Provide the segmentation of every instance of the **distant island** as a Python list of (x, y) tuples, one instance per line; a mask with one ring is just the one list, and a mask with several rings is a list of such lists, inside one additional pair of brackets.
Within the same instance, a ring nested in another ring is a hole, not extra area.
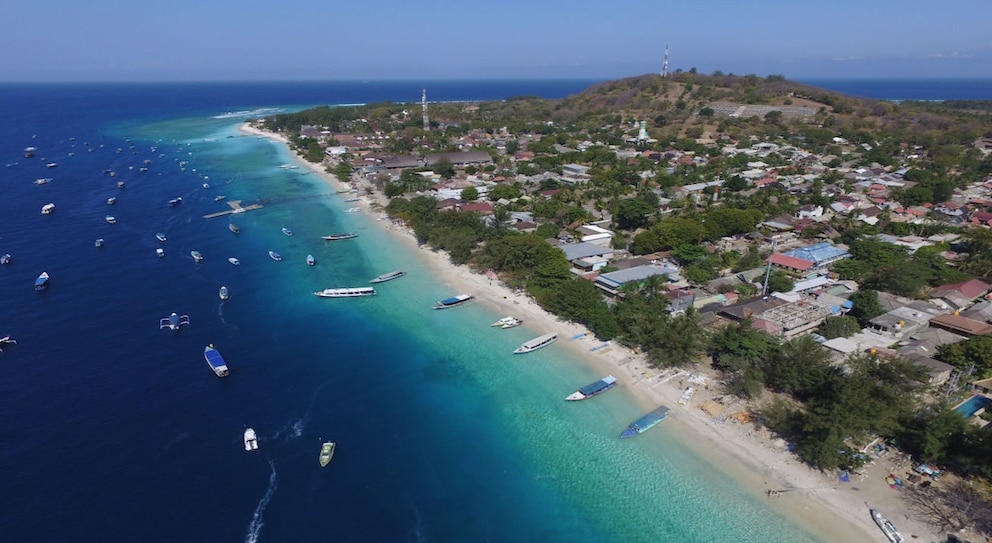
[(295, 151), (378, 203), (391, 218), (405, 222), (420, 243), (447, 254), (451, 261), (491, 275), (564, 320), (584, 325), (598, 337), (644, 354), (659, 371), (691, 370), (710, 373), (721, 388), (715, 404), (745, 405), (748, 421), (782, 439), (799, 460), (826, 473), (854, 474), (886, 455), (904, 455), (911, 477), (898, 478), (910, 510), (935, 530), (992, 534), (990, 479), (992, 368), (992, 101), (892, 102), (856, 98), (770, 76), (703, 75), (689, 71), (604, 82), (560, 101), (523, 96), (482, 103), (388, 103), (317, 108), (250, 121), (254, 128), (282, 136)]

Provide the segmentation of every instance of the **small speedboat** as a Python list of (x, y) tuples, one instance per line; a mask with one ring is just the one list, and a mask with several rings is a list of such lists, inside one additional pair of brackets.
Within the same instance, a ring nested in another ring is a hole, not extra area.
[(233, 223), (229, 223), (228, 227), (231, 232), (236, 234), (240, 233), (240, 229), (239, 226)]
[(116, 197), (111, 197), (107, 199), (107, 205), (114, 205), (116, 202)]
[(308, 266), (314, 266), (315, 264), (315, 259), (313, 255), (312, 254), (308, 254), (306, 258), (306, 262)]
[(325, 467), (330, 461), (333, 456), (335, 449), (336, 444), (333, 442), (324, 442), (322, 445), (319, 457), (319, 462), (322, 467)]
[(282, 227), (282, 232), (287, 236), (292, 236), (293, 234), (292, 230), (289, 229), (285, 227)]
[(270, 257), (271, 258), (276, 261), (281, 261), (283, 258), (280, 254), (270, 250), (268, 253)]
[(167, 241), (167, 236), (163, 233), (160, 232), (156, 234), (156, 239), (161, 242), (163, 242)]
[(258, 449), (257, 438), (255, 431), (250, 427), (245, 429), (244, 434), (244, 445), (246, 451), (252, 451)]
[(110, 224), (116, 224), (116, 219), (115, 217), (111, 215), (107, 215), (105, 218), (106, 222)]
[(229, 257), (228, 260), (232, 265), (239, 266), (240, 264), (240, 262), (238, 258), (234, 257)]
[(125, 182), (123, 181), (118, 181), (117, 183), (117, 187), (120, 189), (124, 189), (125, 187)]
[(218, 293), (220, 299), (223, 300), (228, 300), (230, 296), (230, 294), (229, 290), (227, 286), (221, 286)]
[(103, 238), (99, 238), (95, 240), (94, 245), (97, 248), (102, 248), (104, 245), (104, 240)]
[(4, 253), (6, 254), (0, 255), (0, 264), (1, 264), (5, 265), (10, 263), (12, 259), (12, 256), (8, 253)]
[(48, 286), (50, 279), (50, 275), (46, 272), (42, 272), (36, 280), (34, 284), (34, 289), (38, 291), (45, 290)]
[(174, 207), (182, 203), (182, 199), (181, 197), (177, 197), (168, 201), (168, 205), (171, 207)]
[(190, 254), (193, 259), (197, 262), (201, 262), (202, 261), (204, 257), (203, 256), (199, 251), (193, 250)]
[(165, 253), (163, 249), (161, 248), (157, 248), (156, 251), (157, 256), (160, 258), (164, 257), (165, 255)]

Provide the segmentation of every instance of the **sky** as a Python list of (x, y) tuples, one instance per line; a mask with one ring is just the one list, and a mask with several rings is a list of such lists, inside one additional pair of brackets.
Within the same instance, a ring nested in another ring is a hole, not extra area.
[(584, 0), (501, 0), (493, 2), (422, 0), (349, 1), (345, 0), (47, 0), (34, 2), (5, 2), (0, 11), (7, 22), (0, 36), (0, 81), (402, 80), (409, 79), (614, 79), (661, 71), (666, 43), (670, 51), (669, 70), (786, 76), (790, 78), (992, 78), (992, 0), (867, 0), (851, 1), (631, 0), (615, 2)]

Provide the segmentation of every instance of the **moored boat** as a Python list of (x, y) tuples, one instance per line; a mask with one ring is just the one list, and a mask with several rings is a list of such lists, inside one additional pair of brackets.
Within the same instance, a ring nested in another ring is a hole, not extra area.
[(336, 444), (333, 442), (323, 442), (319, 456), (319, 462), (322, 467), (325, 467), (329, 463), (333, 456), (335, 450)]
[(218, 377), (223, 377), (228, 376), (229, 371), (225, 361), (219, 352), (212, 343), (204, 348), (204, 357), (209, 366)]
[(168, 317), (160, 319), (160, 329), (169, 329), (177, 332), (181, 326), (188, 326), (190, 322), (188, 315), (180, 315), (174, 312)]
[(204, 258), (202, 254), (198, 251), (194, 250), (190, 252), (191, 257), (197, 262), (201, 262)]
[(678, 401), (679, 405), (684, 405), (688, 404), (692, 397), (694, 393), (694, 386), (688, 386), (680, 397)]
[(107, 215), (105, 218), (106, 222), (110, 224), (116, 224), (116, 219), (115, 217), (111, 215)]
[(280, 254), (270, 250), (268, 253), (270, 257), (271, 258), (276, 261), (281, 261), (283, 258)]
[(156, 253), (159, 258), (161, 258), (165, 256), (165, 253), (163, 249), (161, 248), (156, 248)]
[(891, 543), (904, 543), (906, 542), (905, 538), (901, 535), (892, 523), (883, 515), (875, 509), (871, 509), (870, 513), (875, 523), (880, 528)]
[(125, 182), (123, 181), (118, 181), (116, 184), (119, 189), (124, 189), (125, 187)]
[(50, 177), (46, 177), (44, 178), (39, 178), (34, 181), (34, 184), (39, 185), (47, 184), (54, 180)]
[(111, 197), (106, 200), (107, 205), (115, 205), (116, 201), (116, 197)]
[(222, 285), (218, 291), (218, 295), (221, 300), (228, 300), (230, 296), (230, 292), (227, 286)]
[(289, 229), (285, 227), (282, 227), (282, 232), (287, 236), (292, 236), (293, 234), (292, 230)]
[(377, 295), (373, 287), (354, 287), (352, 288), (329, 288), (314, 292), (314, 295), (319, 297), (332, 298), (353, 297), (372, 296)]
[(609, 375), (604, 378), (579, 388), (577, 391), (567, 397), (566, 400), (571, 401), (583, 400), (602, 393), (614, 387), (617, 380), (614, 376)]
[(41, 209), (41, 213), (44, 214), (50, 214), (54, 212), (56, 207), (54, 203), (49, 203), (44, 205)]
[(460, 295), (437, 301), (433, 307), (435, 309), (442, 309), (454, 307), (462, 304), (472, 299), (474, 296), (467, 294), (460, 294)]
[(252, 451), (258, 449), (257, 438), (256, 432), (251, 427), (247, 427), (244, 432), (243, 439), (246, 452), (247, 451)]
[(228, 227), (231, 232), (236, 234), (240, 233), (240, 229), (239, 226), (234, 223), (229, 223)]
[(176, 197), (178, 198), (170, 199), (167, 204), (171, 207), (174, 207), (182, 203), (182, 201), (183, 201), (181, 197)]
[(372, 280), (370, 280), (370, 283), (375, 284), (384, 282), (392, 280), (406, 275), (405, 271), (399, 270), (380, 275)]
[(4, 253), (6, 254), (0, 255), (0, 264), (4, 265), (9, 264), (12, 260), (12, 256), (8, 253)]
[(234, 257), (229, 257), (227, 260), (233, 265), (238, 266), (240, 265), (240, 262), (238, 258)]
[(163, 233), (160, 232), (156, 234), (156, 239), (161, 242), (163, 242), (167, 241), (167, 236)]
[(321, 238), (328, 241), (349, 239), (357, 237), (359, 233), (353, 232), (348, 233), (332, 234), (331, 235), (321, 236)]
[(306, 258), (306, 264), (309, 266), (314, 266), (315, 264), (315, 258), (312, 254), (308, 254)]
[(103, 238), (99, 238), (95, 240), (94, 245), (97, 248), (102, 248), (104, 245), (104, 240)]
[(659, 407), (644, 415), (633, 422), (621, 433), (620, 438), (630, 438), (641, 434), (652, 428), (667, 418), (670, 409), (664, 406)]
[(360, 208), (356, 207), (352, 207), (345, 210), (345, 213), (356, 213), (360, 211)]
[(45, 290), (48, 286), (50, 279), (50, 275), (46, 272), (42, 272), (36, 280), (34, 284), (34, 288), (36, 291)]
[(554, 333), (548, 333), (530, 340), (524, 343), (513, 352), (513, 354), (522, 354), (531, 352), (549, 345), (557, 340), (557, 335)]
[(502, 329), (507, 329), (515, 327), (521, 325), (523, 321), (511, 316), (507, 316), (500, 319), (490, 325), (490, 326), (494, 327), (498, 327)]
[(26, 158), (30, 158), (34, 157), (35, 153), (38, 149), (35, 147), (25, 147), (23, 156)]

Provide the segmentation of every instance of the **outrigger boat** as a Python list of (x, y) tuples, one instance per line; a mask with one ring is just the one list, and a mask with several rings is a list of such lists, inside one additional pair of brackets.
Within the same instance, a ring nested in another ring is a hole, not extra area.
[(349, 239), (357, 237), (359, 233), (353, 232), (348, 233), (334, 234), (323, 236), (321, 238), (328, 241)]
[(191, 323), (188, 315), (180, 315), (174, 312), (168, 317), (160, 319), (160, 329), (169, 329), (177, 332), (182, 326), (187, 326)]
[(384, 282), (392, 280), (406, 275), (406, 272), (398, 270), (396, 271), (390, 272), (379, 276), (370, 281), (370, 283), (375, 284)]
[[(17, 343), (17, 341), (11, 338), (12, 337), (8, 335), (1, 338), (0, 339), (0, 347), (15, 344)], [(3, 348), (0, 348), (0, 352), (2, 352)]]
[(502, 318), (495, 322), (490, 325), (493, 327), (498, 327), (502, 329), (507, 329), (515, 327), (521, 325), (523, 321), (511, 316), (507, 316)]

